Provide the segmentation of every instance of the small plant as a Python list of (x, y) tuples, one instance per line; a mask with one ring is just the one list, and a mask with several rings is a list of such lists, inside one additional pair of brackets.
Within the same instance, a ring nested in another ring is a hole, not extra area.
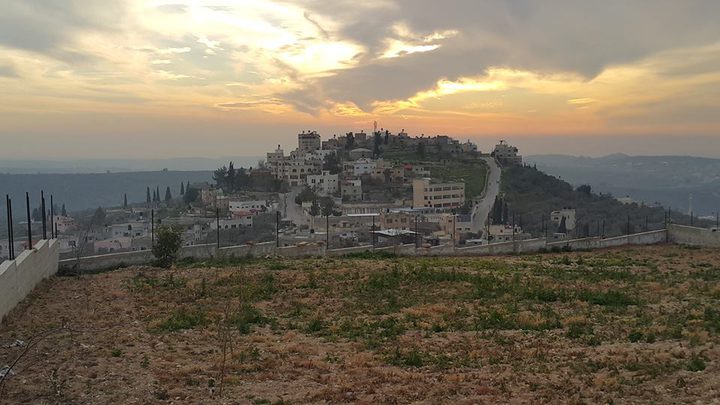
[(643, 338), (643, 333), (639, 331), (635, 330), (636, 331), (632, 331), (628, 336), (629, 341), (633, 343), (635, 343), (640, 342)]
[(311, 333), (315, 333), (319, 332), (325, 328), (325, 324), (324, 323), (321, 319), (317, 318), (312, 318), (314, 319), (311, 319), (307, 326), (307, 331)]
[(695, 372), (697, 372), (705, 370), (706, 366), (705, 360), (701, 357), (697, 355), (693, 355), (687, 366), (688, 371)]
[(144, 354), (142, 359), (140, 365), (143, 369), (147, 369), (149, 366), (149, 359), (146, 354)]
[(162, 323), (158, 328), (163, 331), (173, 332), (181, 330), (189, 329), (206, 324), (207, 321), (205, 313), (197, 311), (189, 311), (182, 309), (170, 315), (172, 316)]
[(160, 267), (168, 268), (172, 266), (175, 262), (182, 244), (182, 236), (180, 230), (172, 227), (162, 226), (156, 232), (156, 240), (155, 244), (152, 248), (152, 252), (156, 259), (156, 265)]
[(118, 348), (113, 348), (110, 353), (112, 357), (121, 357), (123, 353), (121, 352), (123, 351)]

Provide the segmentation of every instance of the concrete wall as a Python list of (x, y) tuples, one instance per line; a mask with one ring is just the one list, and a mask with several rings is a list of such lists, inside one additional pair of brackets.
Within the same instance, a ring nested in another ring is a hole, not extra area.
[[(474, 256), (522, 253), (534, 253), (543, 249), (562, 248), (568, 246), (574, 250), (594, 249), (619, 246), (664, 243), (666, 238), (666, 230), (661, 230), (605, 239), (595, 237), (563, 241), (547, 242), (542, 238), (464, 247), (454, 247), (450, 244), (430, 247), (417, 248), (412, 244), (373, 248), (369, 245), (338, 249), (327, 250), (323, 244), (310, 243), (300, 246), (276, 247), (274, 242), (267, 242), (250, 245), (244, 245), (218, 248), (212, 244), (183, 247), (180, 253), (180, 258), (208, 259), (213, 258), (278, 256), (282, 257), (339, 256), (367, 251), (386, 252), (401, 256)], [(98, 271), (133, 265), (148, 265), (155, 259), (150, 251), (138, 251), (86, 257), (78, 259), (60, 260), (60, 269), (75, 270), (87, 272)], [(694, 234), (697, 228), (692, 228), (690, 232)], [(720, 246), (720, 236), (716, 240)], [(719, 236), (713, 233), (713, 237)]]
[(25, 250), (14, 260), (0, 263), (0, 320), (6, 315), (33, 290), (40, 281), (55, 274), (58, 270), (59, 248), (57, 240), (42, 240), (36, 243), (32, 250)]
[(687, 226), (671, 224), (668, 228), (668, 236), (669, 242), (686, 245), (709, 247), (720, 247), (720, 231), (713, 232), (711, 229), (699, 228)]

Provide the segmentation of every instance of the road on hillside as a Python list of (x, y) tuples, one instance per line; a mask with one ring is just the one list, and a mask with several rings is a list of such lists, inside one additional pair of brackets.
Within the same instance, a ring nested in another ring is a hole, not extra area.
[(472, 232), (478, 232), (484, 229), (488, 215), (492, 209), (495, 199), (498, 195), (500, 187), (501, 172), (501, 168), (493, 157), (481, 157), (486, 163), (488, 168), (487, 179), (487, 186), (481, 197), (475, 200), (472, 215)]
[(285, 194), (280, 194), (280, 205), (279, 209), (285, 219), (291, 220), (295, 224), (299, 226), (308, 224), (308, 217), (303, 208), (295, 203), (295, 198), (302, 190), (302, 188), (295, 188)]

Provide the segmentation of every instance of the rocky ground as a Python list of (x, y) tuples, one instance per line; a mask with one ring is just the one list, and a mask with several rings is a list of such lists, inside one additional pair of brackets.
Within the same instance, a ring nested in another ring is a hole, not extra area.
[(659, 246), (605, 251), (490, 258), (380, 258), (371, 256), (339, 259), (247, 260), (185, 264), (171, 270), (137, 267), (95, 275), (54, 278), (45, 282), (7, 317), (0, 329), (0, 368), (19, 359), (0, 388), (0, 403), (349, 403), (549, 403), (706, 403), (720, 400), (720, 305), (720, 251)]

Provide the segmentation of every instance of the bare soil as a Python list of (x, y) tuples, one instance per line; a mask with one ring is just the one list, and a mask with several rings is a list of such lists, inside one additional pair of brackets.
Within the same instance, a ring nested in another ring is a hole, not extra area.
[(658, 246), (603, 251), (486, 258), (375, 258), (255, 259), (187, 264), (170, 270), (147, 267), (134, 267), (102, 274), (52, 278), (42, 284), (5, 319), (0, 330), (0, 368), (19, 360), (1, 387), (0, 403), (128, 403), (237, 403), (260, 404), (295, 403), (720, 403), (720, 251), (674, 246)]

